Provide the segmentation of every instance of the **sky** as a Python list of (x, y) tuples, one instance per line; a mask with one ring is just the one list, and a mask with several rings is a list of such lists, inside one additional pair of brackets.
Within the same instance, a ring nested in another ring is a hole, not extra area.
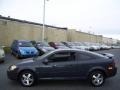
[[(99, 35), (103, 35), (103, 36), (112, 38), (120, 40), (120, 0), (46, 0), (46, 6), (45, 23), (49, 25), (52, 25), (60, 27), (66, 27), (72, 29), (76, 29), (84, 32), (88, 32), (93, 33)], [(0, 15), (5, 16), (9, 16), (12, 18), (20, 19), (30, 21), (39, 23), (43, 23), (43, 1), (45, 0), (0, 0)]]

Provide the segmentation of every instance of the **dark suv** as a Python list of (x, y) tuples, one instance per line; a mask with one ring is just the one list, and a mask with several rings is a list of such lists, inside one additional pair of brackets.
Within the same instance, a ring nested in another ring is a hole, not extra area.
[(104, 82), (106, 78), (114, 76), (116, 74), (117, 70), (113, 59), (109, 57), (101, 55), (102, 54), (95, 53), (88, 51), (79, 50), (73, 49), (69, 49), (59, 50), (59, 49), (47, 53), (39, 57), (33, 58), (35, 59), (30, 59), (28, 60), (15, 65), (10, 66), (8, 69), (7, 74), (9, 79), (14, 80), (18, 80), (24, 86), (32, 86), (37, 80), (44, 79), (60, 79), (64, 80), (69, 79), (71, 80), (76, 79), (87, 79), (92, 85), (97, 86), (101, 86)]

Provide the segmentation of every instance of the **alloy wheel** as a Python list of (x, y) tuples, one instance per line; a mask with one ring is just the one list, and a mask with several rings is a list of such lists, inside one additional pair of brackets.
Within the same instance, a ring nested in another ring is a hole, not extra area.
[(91, 79), (91, 83), (95, 86), (101, 86), (104, 82), (105, 78), (104, 80), (104, 74), (101, 72), (94, 72), (93, 74), (92, 72)]
[(29, 86), (33, 85), (35, 80), (34, 81), (34, 77), (32, 73), (28, 72), (24, 73), (23, 74), (22, 72), (21, 77), (20, 79), (23, 86)]

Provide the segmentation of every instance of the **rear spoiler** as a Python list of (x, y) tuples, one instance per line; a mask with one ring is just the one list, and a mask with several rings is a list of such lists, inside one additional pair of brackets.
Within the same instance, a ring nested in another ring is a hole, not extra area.
[(101, 53), (101, 54), (110, 58), (113, 58), (115, 56), (113, 54), (109, 53)]

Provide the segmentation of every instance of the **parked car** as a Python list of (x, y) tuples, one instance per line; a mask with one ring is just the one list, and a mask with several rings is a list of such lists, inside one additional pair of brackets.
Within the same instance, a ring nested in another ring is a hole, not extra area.
[(107, 50), (111, 48), (111, 47), (104, 44), (102, 44), (100, 49), (103, 50)]
[(100, 50), (100, 46), (96, 43), (90, 43), (90, 49), (88, 50), (95, 51)]
[(76, 49), (87, 50), (88, 50), (88, 48), (84, 43), (80, 42), (74, 42), (74, 43), (76, 47)]
[(63, 44), (70, 48), (75, 49), (76, 49), (74, 43), (72, 42), (62, 42)]
[(34, 45), (39, 52), (39, 55), (41, 55), (47, 52), (55, 50), (54, 48), (50, 46), (47, 42), (36, 42)]
[(63, 44), (70, 48), (75, 49), (88, 50), (88, 49), (83, 43), (79, 42), (62, 42)]
[(120, 46), (118, 45), (112, 45), (111, 48), (114, 49), (120, 49)]
[(82, 43), (86, 48), (86, 50), (90, 50), (90, 46), (91, 47), (89, 42), (82, 42)]
[(38, 53), (37, 49), (33, 46), (31, 42), (26, 40), (14, 40), (11, 46), (11, 53), (17, 57), (18, 58), (32, 57), (39, 55), (38, 54)]
[(116, 75), (117, 69), (115, 65), (115, 63), (113, 59), (106, 56), (100, 55), (102, 54), (95, 53), (88, 51), (84, 50), (72, 49), (56, 49), (56, 50), (46, 53), (43, 55), (35, 58), (31, 58), (26, 61), (10, 66), (7, 71), (7, 75), (9, 79), (14, 80), (18, 80), (24, 86), (30, 86), (34, 85), (37, 80), (49, 79), (68, 80), (68, 79), (71, 80), (75, 79), (80, 80), (78, 79), (88, 80), (92, 85), (97, 86), (101, 86), (105, 81), (108, 78)]
[(49, 45), (54, 48), (57, 49), (67, 49), (69, 48), (62, 43), (60, 42), (49, 42)]
[(2, 46), (0, 46), (0, 62), (4, 62), (5, 54), (5, 53)]

